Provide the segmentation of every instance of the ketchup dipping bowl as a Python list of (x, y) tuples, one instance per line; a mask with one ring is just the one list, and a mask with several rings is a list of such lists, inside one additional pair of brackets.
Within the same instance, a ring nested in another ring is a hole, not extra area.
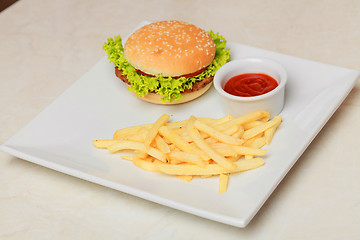
[[(264, 110), (269, 112), (272, 117), (278, 115), (282, 110), (284, 105), (285, 87), (287, 80), (287, 72), (280, 64), (272, 60), (264, 58), (247, 58), (245, 59), (232, 60), (220, 68), (216, 73), (214, 77), (214, 86), (219, 94), (226, 114), (231, 114), (236, 117), (258, 110)], [(266, 75), (276, 80), (278, 85), (272, 90), (266, 93), (255, 96), (239, 96), (233, 95), (225, 91), (224, 88), (225, 84), (232, 78), (243, 74), (253, 74)]]

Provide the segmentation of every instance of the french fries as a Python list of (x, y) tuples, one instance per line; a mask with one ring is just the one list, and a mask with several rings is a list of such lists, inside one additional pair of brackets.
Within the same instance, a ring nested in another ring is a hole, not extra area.
[(192, 138), (196, 145), (209, 156), (210, 156), (212, 160), (216, 162), (224, 168), (227, 169), (233, 169), (235, 168), (234, 164), (230, 161), (229, 161), (218, 153), (207, 144), (201, 136), (199, 132), (195, 128), (194, 123), (195, 125), (196, 118), (192, 116), (190, 118), (188, 122), (187, 129), (191, 138)]
[(159, 133), (165, 138), (172, 143), (178, 148), (184, 152), (191, 153), (197, 155), (201, 158), (205, 160), (207, 160), (210, 158), (205, 154), (200, 150), (201, 149), (196, 148), (192, 145), (191, 145), (172, 130), (165, 126), (164, 126), (159, 129)]
[(193, 116), (186, 120), (175, 122), (169, 122), (170, 116), (166, 114), (161, 115), (153, 124), (145, 124), (116, 130), (112, 139), (98, 140), (92, 141), (95, 147), (107, 150), (113, 154), (125, 150), (133, 150), (134, 156), (120, 156), (126, 160), (132, 161), (135, 166), (147, 171), (173, 175), (182, 180), (189, 182), (195, 177), (207, 178), (213, 176), (219, 176), (219, 193), (224, 193), (228, 190), (229, 175), (232, 174), (257, 168), (265, 164), (264, 160), (260, 156), (266, 155), (266, 150), (261, 148), (265, 145), (269, 145), (282, 120), (281, 116), (276, 116), (269, 121), (270, 114), (265, 111), (257, 111), (235, 118), (231, 114), (218, 119), (210, 118), (197, 118)]

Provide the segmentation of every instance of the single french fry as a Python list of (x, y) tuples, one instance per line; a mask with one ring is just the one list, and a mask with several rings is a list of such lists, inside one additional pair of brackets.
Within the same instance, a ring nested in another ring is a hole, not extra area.
[(219, 177), (219, 193), (225, 193), (227, 191), (229, 176), (228, 174), (220, 174)]
[(105, 149), (114, 144), (118, 143), (121, 140), (106, 139), (104, 140), (94, 140), (92, 141), (94, 146), (98, 148)]
[(198, 120), (206, 124), (212, 124), (217, 121), (217, 119), (211, 118), (198, 118)]
[[(152, 172), (161, 172), (157, 169), (156, 164), (156, 160), (153, 162), (141, 159), (142, 158), (134, 157), (132, 161), (133, 161), (134, 165), (144, 170)], [(160, 162), (159, 160), (158, 162)]]
[(116, 144), (110, 146), (108, 149), (111, 153), (114, 153), (123, 150), (138, 150), (146, 153), (163, 162), (166, 162), (166, 158), (165, 154), (164, 154), (157, 149), (152, 147), (151, 147), (148, 149), (146, 149), (143, 143), (132, 141), (130, 141), (124, 140)]
[(120, 129), (116, 130), (113, 136), (113, 139), (116, 140), (122, 139), (130, 135), (133, 135), (138, 133), (139, 129), (143, 128), (144, 127), (148, 129), (152, 127), (154, 125), (152, 124), (144, 124), (142, 125), (134, 126)]
[(233, 173), (250, 170), (264, 165), (264, 162), (262, 158), (256, 158), (249, 160), (242, 160), (232, 163), (236, 166), (232, 169), (225, 169), (221, 165), (217, 164), (208, 164), (203, 167), (191, 164), (177, 164), (179, 165), (166, 164), (159, 161), (155, 163), (157, 169), (162, 172), (171, 175), (191, 175), (195, 176), (202, 175), (215, 175)]
[(200, 175), (201, 178), (209, 178), (215, 176), (213, 175)]
[(174, 160), (181, 162), (185, 162), (201, 166), (205, 166), (205, 162), (197, 155), (191, 153), (178, 151), (172, 151), (172, 152), (168, 154), (168, 156), (172, 162)]
[(270, 128), (280, 123), (282, 119), (281, 116), (275, 116), (273, 119), (267, 122), (255, 127), (245, 131), (242, 137), (245, 139), (249, 139), (260, 133), (265, 131)]
[(281, 121), (278, 121), (274, 126), (266, 130), (265, 130), (264, 134), (267, 146), (268, 145), (270, 144), (274, 134), (281, 123)]
[(214, 150), (207, 144), (201, 136), (197, 129), (195, 128), (195, 124), (196, 118), (192, 115), (188, 121), (188, 123), (187, 128), (190, 136), (193, 140), (196, 145), (216, 162), (224, 168), (227, 169), (235, 169), (236, 167), (233, 163), (229, 161)]
[(252, 148), (243, 146), (233, 146), (232, 148), (240, 155), (252, 155), (261, 156), (266, 154), (267, 150), (265, 149)]
[(146, 152), (146, 150), (143, 143), (135, 142), (136, 141), (121, 140), (121, 141), (108, 147), (108, 150), (112, 153), (118, 152), (119, 151), (128, 149), (131, 150), (139, 150), (145, 152)]
[(187, 182), (190, 182), (192, 180), (193, 176), (189, 175), (177, 175), (178, 178)]
[(135, 150), (134, 152), (137, 157), (145, 159), (146, 158), (149, 156), (147, 153), (139, 150)]
[(254, 111), (254, 112), (235, 118), (220, 125), (218, 125), (216, 129), (219, 131), (220, 131), (224, 130), (232, 125), (242, 125), (247, 123), (250, 122), (261, 119), (265, 119), (269, 117), (269, 113), (265, 111)]
[(214, 126), (222, 124), (228, 121), (233, 119), (234, 118), (233, 115), (229, 114), (221, 118), (217, 119), (208, 125), (215, 127)]
[(167, 114), (163, 114), (160, 118), (159, 117), (153, 125), (148, 132), (148, 133), (144, 140), (144, 144), (147, 149), (148, 147), (149, 149), (150, 145), (155, 138), (158, 132), (159, 128), (167, 123), (170, 117), (171, 116)]
[(122, 159), (130, 161), (133, 161), (134, 156), (126, 156), (124, 155), (120, 157), (122, 158)]
[(245, 124), (243, 124), (244, 131), (245, 130), (247, 130), (260, 125), (264, 123), (263, 121), (258, 120), (256, 121), (249, 122)]

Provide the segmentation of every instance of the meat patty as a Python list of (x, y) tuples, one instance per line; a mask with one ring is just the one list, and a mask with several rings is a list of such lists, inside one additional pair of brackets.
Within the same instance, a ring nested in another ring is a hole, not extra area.
[[(187, 93), (188, 93), (199, 90), (200, 89), (204, 87), (208, 84), (212, 82), (213, 81), (213, 77), (207, 77), (201, 81), (197, 82), (194, 83), (192, 89), (186, 89), (182, 92)], [(115, 67), (115, 72), (116, 76), (122, 80), (122, 81), (128, 85), (131, 85), (129, 81), (128, 80), (126, 75), (123, 75), (123, 71), (119, 69), (117, 68), (119, 67)]]

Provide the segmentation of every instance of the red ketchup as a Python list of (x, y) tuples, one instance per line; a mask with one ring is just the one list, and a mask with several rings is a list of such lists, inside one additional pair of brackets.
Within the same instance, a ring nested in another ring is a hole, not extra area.
[(258, 96), (270, 92), (278, 86), (278, 82), (273, 78), (267, 74), (259, 73), (247, 73), (243, 74), (237, 75), (231, 78), (225, 83), (224, 90), (228, 93), (232, 95), (243, 97), (249, 97)]

